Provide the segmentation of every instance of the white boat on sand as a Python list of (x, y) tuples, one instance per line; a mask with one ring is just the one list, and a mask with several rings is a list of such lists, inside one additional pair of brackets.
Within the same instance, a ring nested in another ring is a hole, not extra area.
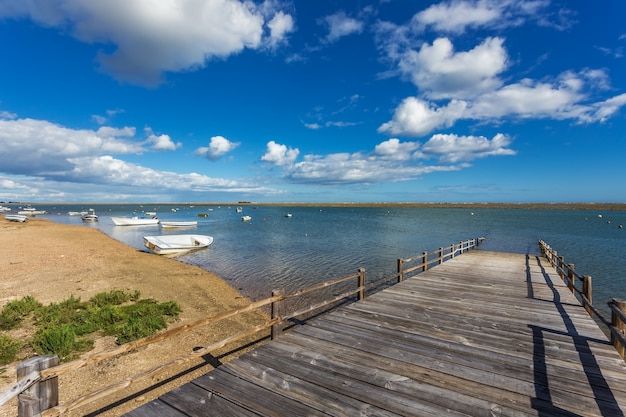
[(212, 236), (188, 234), (179, 234), (177, 235), (143, 236), (145, 248), (146, 247), (157, 255), (173, 255), (205, 248), (209, 246), (214, 241)]
[(161, 226), (165, 228), (187, 227), (193, 227), (197, 226), (197, 221), (160, 221)]
[(113, 223), (117, 226), (135, 226), (152, 225), (156, 225), (159, 223), (159, 219), (156, 217), (149, 218), (141, 217), (111, 217)]
[(17, 214), (5, 214), (5, 219), (9, 221), (21, 222), (25, 222), (29, 216), (25, 215)]

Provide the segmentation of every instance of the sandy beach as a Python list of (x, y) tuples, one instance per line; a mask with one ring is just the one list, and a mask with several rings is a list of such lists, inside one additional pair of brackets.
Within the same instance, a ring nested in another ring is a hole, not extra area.
[[(217, 275), (171, 258), (167, 258), (137, 250), (111, 238), (98, 230), (87, 227), (58, 224), (44, 219), (32, 218), (23, 223), (9, 222), (0, 215), (0, 308), (10, 301), (29, 295), (46, 304), (63, 300), (71, 295), (86, 300), (98, 293), (112, 290), (141, 291), (141, 298), (153, 298), (159, 301), (177, 301), (183, 309), (179, 319), (168, 328), (175, 327), (240, 306), (249, 302)], [(95, 365), (79, 369), (59, 378), (60, 402), (67, 402), (108, 384), (131, 376), (218, 340), (266, 319), (261, 312), (202, 328)], [(120, 415), (212, 369), (210, 361), (199, 360), (176, 371), (158, 378), (148, 379), (137, 385), (133, 384), (119, 395), (110, 396), (68, 415), (92, 415), (115, 416)], [(16, 381), (15, 364), (10, 364), (0, 374), (0, 393)], [(94, 352), (116, 346), (113, 338), (96, 338)], [(14, 400), (0, 408), (0, 417), (17, 415), (17, 402)], [(217, 356), (233, 349), (229, 347), (213, 354)], [(224, 362), (234, 357), (236, 353), (219, 359)]]

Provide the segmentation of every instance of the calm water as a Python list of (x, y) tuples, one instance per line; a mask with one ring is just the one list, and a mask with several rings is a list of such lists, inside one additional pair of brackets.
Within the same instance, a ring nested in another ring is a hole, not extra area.
[[(57, 222), (93, 227), (130, 246), (144, 251), (142, 236), (149, 235), (188, 233), (208, 234), (214, 237), (214, 242), (208, 249), (178, 257), (181, 261), (202, 267), (219, 275), (249, 298), (258, 299), (268, 297), (273, 289), (294, 290), (354, 273), (360, 267), (365, 267), (368, 281), (394, 274), (398, 257), (406, 258), (475, 237), (486, 237), (480, 249), (520, 253), (538, 254), (537, 239), (543, 239), (562, 255), (567, 263), (574, 263), (578, 273), (593, 276), (594, 304), (604, 307), (611, 298), (626, 298), (626, 229), (617, 228), (619, 224), (626, 225), (626, 211), (563, 210), (412, 208), (257, 207), (244, 206), (243, 213), (236, 213), (235, 206), (214, 207), (181, 205), (142, 206), (136, 205), (94, 205), (101, 220), (95, 224), (84, 224), (78, 216), (69, 216), (66, 212), (88, 208), (75, 206), (48, 206), (38, 205), (37, 209), (47, 209), (50, 214), (43, 216)], [(138, 215), (156, 209), (160, 220), (198, 220), (198, 226), (190, 229), (162, 230), (160, 226), (122, 227), (113, 224), (109, 217)], [(253, 216), (250, 222), (241, 222), (241, 214)], [(197, 213), (207, 213), (208, 217), (199, 217)], [(291, 218), (284, 217), (287, 212), (292, 214)]]

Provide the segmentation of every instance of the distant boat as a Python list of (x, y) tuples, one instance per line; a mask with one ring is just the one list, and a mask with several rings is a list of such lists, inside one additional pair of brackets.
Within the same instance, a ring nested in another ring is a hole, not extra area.
[(23, 215), (32, 216), (40, 214), (46, 214), (48, 213), (44, 210), (38, 210), (30, 206), (27, 206), (18, 212), (18, 214)]
[(5, 214), (5, 219), (9, 221), (20, 222), (25, 222), (29, 216), (25, 215), (17, 214)]
[(145, 212), (145, 215), (150, 216), (156, 216), (156, 212)]
[(197, 226), (197, 221), (160, 221), (161, 226), (165, 228), (187, 227), (193, 227)]
[(73, 216), (83, 216), (87, 214), (87, 211), (79, 211), (81, 212), (75, 211), (70, 211), (69, 210), (68, 215)]
[(248, 215), (243, 215), (245, 216), (241, 216), (243, 217), (241, 218), (243, 222), (251, 221), (252, 217)]
[(93, 208), (89, 208), (85, 214), (81, 216), (82, 221), (85, 222), (94, 222), (99, 220), (99, 216), (98, 216)]
[(236, 210), (237, 213), (242, 213), (243, 210), (242, 207), (237, 207)]
[(208, 214), (206, 213), (198, 213), (197, 216), (200, 217), (208, 217)]
[(11, 208), (0, 205), (0, 212), (7, 212), (11, 211)]
[(138, 217), (111, 217), (113, 223), (117, 226), (133, 226), (154, 225), (158, 225), (159, 221), (157, 217), (148, 218)]
[(287, 213), (286, 212), (285, 217), (290, 218), (292, 217), (292, 214), (291, 213)]
[(208, 247), (213, 241), (213, 237), (203, 235), (181, 234), (179, 235), (143, 236), (144, 245), (155, 254), (162, 255), (170, 255), (183, 253)]

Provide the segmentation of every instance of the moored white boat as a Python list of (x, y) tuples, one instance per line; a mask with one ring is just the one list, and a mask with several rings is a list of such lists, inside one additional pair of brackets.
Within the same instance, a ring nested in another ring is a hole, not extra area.
[(159, 223), (159, 219), (156, 217), (149, 218), (137, 217), (111, 217), (114, 224), (118, 226), (133, 226), (152, 225), (156, 225)]
[(81, 216), (82, 221), (85, 222), (94, 222), (99, 220), (99, 216), (96, 214), (94, 209), (91, 208)]
[(83, 216), (87, 214), (87, 211), (79, 211), (81, 212), (75, 211), (70, 211), (69, 210), (68, 215), (73, 216)]
[(33, 216), (41, 214), (46, 214), (48, 213), (44, 210), (38, 210), (30, 206), (28, 206), (17, 212), (21, 215)]
[(0, 205), (0, 212), (8, 212), (12, 210), (11, 208)]
[(197, 221), (160, 221), (161, 226), (165, 228), (188, 227), (193, 227), (197, 226)]
[(161, 255), (170, 255), (183, 253), (208, 247), (213, 241), (213, 237), (211, 236), (190, 234), (180, 234), (176, 235), (144, 236), (144, 246), (156, 254)]
[(15, 214), (5, 214), (5, 219), (9, 221), (21, 222), (25, 222), (29, 216), (25, 215)]
[(252, 217), (248, 215), (243, 215), (245, 216), (241, 216), (243, 217), (241, 218), (243, 222), (251, 221)]

